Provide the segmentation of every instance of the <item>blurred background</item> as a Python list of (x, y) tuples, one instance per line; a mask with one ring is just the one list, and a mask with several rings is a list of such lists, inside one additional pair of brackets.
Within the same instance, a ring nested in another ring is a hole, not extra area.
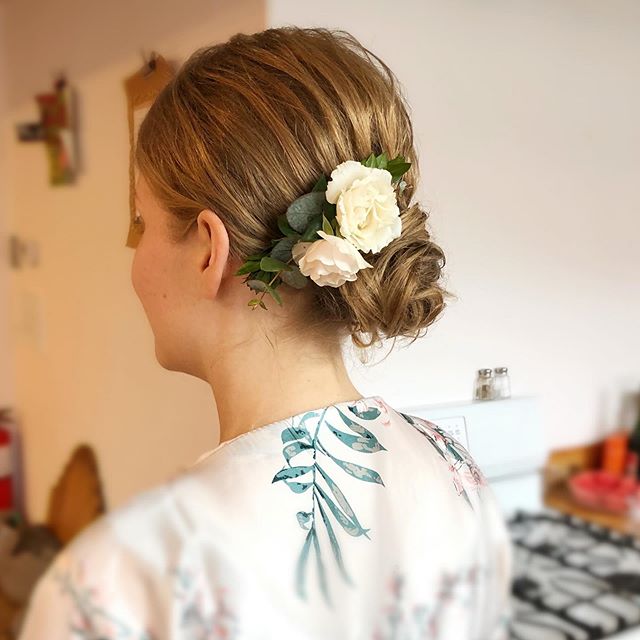
[[(607, 471), (612, 479), (636, 478), (633, 434), (640, 410), (640, 8), (637, 0), (487, 0), (309, 3), (290, 0), (150, 0), (99, 2), (92, 0), (0, 0), (0, 408), (0, 478), (6, 536), (0, 535), (0, 587), (14, 608), (26, 602), (31, 584), (53, 554), (94, 517), (185, 468), (218, 442), (217, 414), (208, 384), (161, 368), (155, 360), (152, 332), (129, 281), (133, 249), (125, 245), (129, 226), (129, 114), (124, 81), (140, 70), (154, 51), (177, 67), (198, 47), (224, 41), (234, 34), (289, 24), (347, 29), (390, 65), (403, 85), (412, 112), (423, 177), (417, 197), (428, 207), (434, 236), (447, 255), (448, 288), (458, 296), (425, 338), (394, 352), (377, 366), (361, 364), (350, 346), (345, 353), (354, 383), (365, 395), (380, 393), (393, 406), (438, 421), (466, 444), (496, 484), (507, 513), (572, 513), (625, 535), (631, 530), (633, 501), (617, 509), (587, 502), (601, 476), (589, 476), (581, 488), (568, 483), (579, 472)], [(59, 137), (74, 154), (72, 170), (65, 168), (41, 135), (47, 99), (54, 102), (61, 74), (73, 93), (73, 123)], [(478, 369), (508, 367), (510, 391), (502, 395), (475, 395)], [(601, 638), (640, 623), (640, 608), (616, 629), (603, 623)], [(545, 493), (553, 484), (558, 491), (555, 501)], [(525, 608), (526, 592), (513, 588)]]

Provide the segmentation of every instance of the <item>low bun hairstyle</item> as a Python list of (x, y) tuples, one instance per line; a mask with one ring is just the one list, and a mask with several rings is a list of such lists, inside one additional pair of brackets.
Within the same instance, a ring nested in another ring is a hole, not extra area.
[[(396, 77), (388, 66), (347, 31), (287, 26), (250, 34), (235, 34), (229, 41), (195, 50), (155, 100), (139, 128), (134, 160), (158, 200), (171, 215), (173, 242), (181, 242), (196, 223), (199, 212), (208, 207), (221, 217), (229, 234), (230, 254), (242, 265), (246, 256), (263, 251), (273, 239), (281, 236), (276, 220), (298, 196), (311, 191), (321, 173), (327, 175), (340, 163), (386, 152), (389, 159), (401, 154), (412, 167), (402, 176), (407, 185), (398, 197), (403, 233), (376, 254), (361, 254), (374, 268), (358, 271), (356, 279), (336, 288), (309, 283), (304, 289), (281, 288), (284, 311), (289, 306), (299, 311), (287, 319), (296, 330), (320, 332), (324, 338), (338, 339), (350, 335), (355, 345), (362, 348), (380, 343), (383, 338), (419, 338), (444, 309), (447, 293), (439, 283), (445, 259), (442, 249), (432, 241), (426, 224), (427, 214), (418, 203), (411, 203), (418, 181), (419, 169), (408, 108)], [(252, 309), (246, 307), (248, 313), (270, 313)], [(247, 302), (253, 293), (247, 286)]]

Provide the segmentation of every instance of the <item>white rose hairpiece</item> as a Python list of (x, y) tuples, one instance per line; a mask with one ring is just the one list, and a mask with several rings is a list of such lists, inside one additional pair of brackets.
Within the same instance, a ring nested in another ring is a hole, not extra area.
[(312, 191), (297, 198), (277, 220), (278, 226), (284, 236), (271, 241), (271, 248), (248, 257), (235, 275), (246, 275), (244, 282), (261, 296), (249, 301), (248, 306), (267, 308), (263, 300), (265, 294), (269, 294), (282, 306), (281, 298), (276, 289), (282, 282), (294, 288), (304, 288), (310, 278), (319, 286), (340, 287), (344, 282), (356, 280), (358, 270), (372, 267), (359, 252), (377, 254), (394, 239), (400, 236), (402, 227), (395, 189), (397, 183), (399, 193), (404, 190), (406, 183), (400, 179), (411, 165), (401, 155), (391, 160), (383, 153), (377, 156), (371, 155), (364, 161), (346, 160), (332, 171), (329, 182), (324, 174), (319, 178)]

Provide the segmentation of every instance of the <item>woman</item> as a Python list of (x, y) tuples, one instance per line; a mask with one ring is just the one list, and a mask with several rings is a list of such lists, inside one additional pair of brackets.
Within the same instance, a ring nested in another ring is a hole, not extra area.
[(395, 74), (378, 58), (345, 31), (289, 27), (233, 36), (228, 42), (196, 51), (155, 101), (142, 124), (136, 147), (138, 208), (145, 226), (132, 266), (132, 281), (154, 332), (157, 360), (167, 369), (188, 373), (211, 384), (220, 419), (220, 444), (171, 481), (138, 496), (86, 529), (61, 553), (37, 585), (22, 631), (22, 640), (82, 638), (118, 639), (273, 638), (332, 639), (428, 638), (493, 640), (506, 637), (511, 559), (508, 533), (486, 480), (464, 447), (430, 422), (394, 410), (381, 395), (362, 396), (349, 380), (340, 351), (346, 336), (361, 350), (386, 338), (417, 338), (442, 312), (446, 293), (440, 282), (444, 253), (430, 238), (424, 210), (411, 200), (418, 182), (418, 162), (408, 110)]

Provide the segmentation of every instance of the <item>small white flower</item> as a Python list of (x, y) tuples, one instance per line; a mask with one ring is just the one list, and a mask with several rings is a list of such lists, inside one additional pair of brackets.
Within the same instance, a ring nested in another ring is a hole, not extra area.
[(326, 198), (328, 202), (336, 204), (336, 217), (339, 224), (341, 235), (360, 251), (377, 253), (394, 239), (400, 236), (402, 227), (396, 195), (392, 182), (391, 173), (387, 170), (365, 166), (359, 162), (350, 160), (340, 164), (332, 171), (330, 180), (327, 185)]
[(327, 286), (339, 287), (346, 281), (352, 281), (356, 279), (356, 273), (361, 269), (373, 267), (366, 262), (357, 249), (349, 242), (342, 238), (319, 231), (317, 233), (323, 239), (312, 242), (299, 242), (294, 245), (292, 251), (293, 259), (298, 265), (302, 274), (309, 277), (320, 286)]

